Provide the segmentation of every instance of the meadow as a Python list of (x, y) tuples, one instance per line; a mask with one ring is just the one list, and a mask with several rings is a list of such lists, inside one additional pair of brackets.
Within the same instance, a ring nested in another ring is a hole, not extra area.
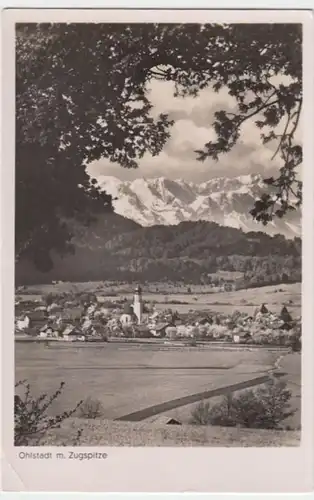
[[(267, 349), (249, 350), (203, 349), (194, 347), (174, 348), (141, 344), (133, 345), (106, 343), (92, 347), (66, 346), (15, 343), (15, 381), (27, 379), (35, 396), (44, 393), (52, 394), (63, 380), (66, 384), (61, 395), (54, 403), (51, 409), (52, 413), (58, 413), (74, 408), (79, 401), (90, 397), (101, 402), (104, 409), (103, 419), (117, 419), (165, 402), (248, 381), (268, 373), (281, 353)], [(250, 314), (264, 302), (271, 312), (279, 313), (285, 303), (294, 319), (301, 315), (301, 284), (283, 284), (275, 286), (229, 292), (212, 293), (205, 287), (192, 288), (188, 293), (183, 286), (154, 291), (153, 286), (143, 286), (143, 298), (146, 304), (154, 305), (157, 310), (173, 309), (181, 313), (198, 310), (229, 314), (236, 310)], [(62, 283), (30, 287), (18, 291), (18, 295), (30, 299), (45, 297), (48, 293), (65, 293), (94, 292), (100, 302), (125, 298), (132, 300), (132, 285), (112, 285), (99, 283)], [(290, 354), (283, 357), (285, 378), (292, 393), (291, 405), (298, 411), (289, 424), (293, 428), (300, 427), (301, 385), (301, 355)], [(194, 403), (184, 405), (166, 412), (167, 416), (172, 416), (185, 423), (189, 422)], [(210, 402), (216, 402), (220, 398), (214, 397)]]
[[(291, 408), (295, 410), (295, 413), (284, 421), (284, 425), (288, 426), (292, 429), (300, 429), (301, 425), (301, 356), (297, 354), (286, 354), (280, 361), (280, 371), (285, 375), (281, 378), (287, 383), (287, 389), (291, 391), (291, 397), (290, 404)], [(196, 402), (179, 407), (166, 412), (167, 418), (174, 418), (185, 424), (190, 423), (191, 416), (193, 409), (200, 403)], [(215, 396), (208, 399), (204, 398), (204, 401), (208, 401), (211, 406), (212, 406), (221, 402), (224, 396)], [(146, 421), (149, 423), (157, 424), (162, 419), (162, 415), (150, 416)]]
[[(228, 314), (236, 310), (243, 312), (251, 313), (264, 302), (272, 312), (279, 313), (283, 305), (287, 305), (293, 316), (297, 317), (301, 315), (301, 283), (284, 284), (227, 292), (213, 292), (206, 286), (191, 287), (191, 293), (187, 293), (185, 286), (160, 286), (159, 292), (153, 291), (155, 285), (143, 285), (143, 300), (148, 304), (154, 303), (157, 310), (163, 310), (169, 308), (176, 310), (180, 313), (184, 313), (190, 310), (209, 310)], [(106, 284), (98, 282), (88, 282), (86, 283), (64, 283), (30, 286), (18, 292), (18, 296), (32, 300), (38, 299), (50, 293), (67, 293), (90, 292), (95, 293), (99, 300), (110, 300), (114, 301), (118, 298), (124, 298), (132, 300), (134, 287), (130, 285)]]
[[(287, 305), (292, 314), (296, 317), (301, 315), (301, 283), (288, 284), (227, 292), (219, 292), (212, 294), (171, 294), (166, 298), (160, 294), (154, 294), (150, 295), (148, 300), (156, 302), (156, 309), (164, 309), (168, 307), (172, 307), (178, 311), (184, 313), (191, 309), (198, 310), (210, 309), (216, 312), (229, 314), (236, 310), (250, 314), (256, 307), (260, 307), (263, 303), (267, 305), (272, 312), (279, 313), (283, 305)], [(184, 302), (188, 302), (185, 304), (175, 304), (171, 305), (171, 301)]]
[[(15, 344), (15, 380), (28, 379), (35, 396), (44, 392), (50, 394), (57, 389), (61, 381), (65, 381), (65, 387), (63, 392), (53, 405), (51, 412), (55, 413), (71, 409), (81, 400), (89, 397), (100, 400), (104, 408), (104, 419), (116, 419), (154, 405), (200, 392), (223, 387), (255, 378), (265, 374), (272, 368), (280, 353), (268, 350), (248, 351), (206, 350), (187, 348), (176, 350), (144, 345), (134, 346), (107, 343), (102, 346), (83, 348), (72, 346), (64, 348), (56, 347), (46, 347), (40, 344)], [(182, 416), (183, 420), (187, 418), (183, 410)]]

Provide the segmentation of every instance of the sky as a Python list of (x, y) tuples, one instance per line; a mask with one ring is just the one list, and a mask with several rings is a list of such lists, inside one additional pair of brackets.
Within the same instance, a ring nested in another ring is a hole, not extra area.
[(106, 159), (102, 159), (89, 165), (87, 170), (90, 175), (97, 178), (102, 175), (114, 176), (122, 180), (132, 180), (139, 178), (165, 177), (171, 179), (183, 179), (194, 182), (203, 182), (215, 177), (234, 177), (240, 175), (252, 173), (260, 173), (267, 176), (272, 175), (280, 166), (280, 158), (271, 159), (276, 145), (262, 145), (260, 135), (260, 131), (255, 125), (253, 119), (243, 123), (241, 137), (238, 144), (233, 148), (231, 152), (220, 156), (218, 162), (211, 159), (201, 162), (196, 159), (195, 149), (202, 149), (205, 143), (216, 137), (212, 126), (215, 112), (221, 110), (231, 111), (235, 109), (235, 100), (228, 93), (226, 88), (217, 93), (210, 88), (202, 90), (196, 98), (190, 97), (174, 97), (174, 87), (172, 82), (163, 82), (155, 80), (151, 84), (148, 90), (150, 99), (153, 105), (152, 114), (167, 113), (175, 122), (171, 130), (171, 136), (163, 150), (156, 158), (147, 153), (139, 162), (139, 169), (126, 169), (112, 163)]

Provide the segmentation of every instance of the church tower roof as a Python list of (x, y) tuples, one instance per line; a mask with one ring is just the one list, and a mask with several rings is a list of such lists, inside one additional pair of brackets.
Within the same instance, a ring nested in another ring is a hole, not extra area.
[(138, 285), (135, 290), (135, 293), (141, 294), (142, 293), (142, 289), (140, 285)]
[(132, 307), (132, 305), (128, 303), (129, 304), (125, 304), (123, 309), (123, 313), (126, 314), (130, 315), (134, 315), (133, 305)]

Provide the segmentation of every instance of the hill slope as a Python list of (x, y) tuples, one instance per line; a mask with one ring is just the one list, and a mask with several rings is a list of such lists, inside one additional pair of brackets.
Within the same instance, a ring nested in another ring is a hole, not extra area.
[(177, 281), (189, 283), (213, 283), (211, 274), (220, 270), (241, 272), (245, 277), (245, 282), (253, 286), (257, 286), (280, 282), (299, 281), (301, 270), (301, 239), (287, 240), (281, 235), (272, 237), (262, 232), (257, 233), (251, 232), (246, 233), (239, 229), (224, 227), (212, 222), (183, 222), (177, 225), (165, 226), (142, 227), (130, 220), (115, 214), (107, 214), (98, 219), (96, 224), (87, 229), (73, 222), (72, 229), (74, 235), (75, 254), (64, 257), (54, 256), (54, 269), (48, 273), (39, 273), (29, 263), (21, 262), (16, 266), (16, 284), (47, 283), (52, 280), (77, 281), (117, 280), (124, 281)]

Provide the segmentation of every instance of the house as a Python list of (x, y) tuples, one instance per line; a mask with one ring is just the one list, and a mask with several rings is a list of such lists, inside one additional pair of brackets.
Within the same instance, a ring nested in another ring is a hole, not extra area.
[(195, 327), (191, 325), (176, 325), (177, 335), (179, 337), (193, 337)]
[(160, 337), (165, 337), (166, 335), (166, 330), (168, 327), (175, 326), (170, 323), (166, 322), (163, 322), (150, 327), (150, 332), (151, 332), (153, 336)]
[(64, 331), (62, 337), (63, 340), (68, 341), (72, 341), (70, 342), (77, 341), (84, 341), (86, 340), (86, 336), (78, 329), (74, 327), (70, 328), (70, 324)]
[(247, 332), (243, 333), (238, 333), (233, 335), (233, 342), (236, 343), (245, 343), (247, 342), (250, 337), (251, 339), (251, 334)]
[(185, 326), (185, 321), (181, 318), (179, 318), (175, 320), (174, 319), (173, 324), (176, 326)]
[(110, 308), (102, 307), (95, 311), (94, 315), (95, 319), (97, 317), (106, 317), (110, 316), (111, 312)]
[(82, 317), (84, 312), (84, 308), (81, 306), (75, 306), (77, 307), (73, 307), (65, 308), (60, 315), (64, 323), (80, 322), (78, 321), (80, 321)]
[(34, 309), (30, 315), (31, 324), (32, 323), (38, 323), (47, 320), (48, 316), (46, 309), (46, 308), (44, 309), (37, 310), (39, 309)]
[(200, 326), (213, 324), (213, 319), (211, 317), (207, 316), (201, 316), (197, 318), (196, 318), (194, 322), (195, 326)]
[(60, 312), (64, 309), (63, 308), (60, 304), (54, 303), (53, 303), (49, 305), (48, 304), (47, 311), (50, 313), (57, 314), (55, 313)]
[(98, 304), (93, 303), (88, 306), (87, 306), (86, 310), (86, 314), (89, 315), (93, 315), (97, 309), (98, 305)]
[(60, 317), (52, 317), (50, 316), (48, 320), (48, 323), (51, 328), (58, 331), (62, 330), (63, 325), (62, 320)]
[(58, 338), (59, 334), (59, 332), (55, 329), (54, 329), (52, 325), (47, 324), (40, 329), (39, 336), (41, 338)]
[(173, 326), (167, 326), (165, 331), (167, 338), (171, 339), (175, 339), (177, 337), (178, 331), (177, 333), (177, 328)]
[(134, 332), (136, 337), (149, 338), (153, 336), (152, 332), (151, 331), (148, 327), (147, 325), (137, 325), (136, 327), (135, 325), (135, 330)]
[(153, 322), (153, 321), (157, 321), (161, 314), (159, 311), (155, 311), (149, 316), (149, 320)]
[(90, 331), (92, 335), (102, 335), (105, 329), (105, 327), (101, 322), (96, 320), (97, 319), (93, 319), (91, 323)]
[(31, 326), (29, 327), (23, 331), (23, 334), (26, 334), (28, 336), (37, 337), (38, 335), (38, 328), (35, 328)]
[(164, 416), (166, 415), (158, 415), (152, 422), (153, 424), (158, 425), (182, 425), (182, 422), (175, 418)]
[(163, 311), (155, 311), (148, 315), (146, 321), (149, 326), (150, 329), (154, 329), (155, 328), (157, 324), (167, 322), (167, 321), (164, 317)]
[(132, 304), (128, 303), (124, 305), (123, 312), (120, 317), (121, 324), (124, 326), (128, 326), (132, 325), (136, 322), (137, 318), (135, 314), (134, 313)]
[(31, 328), (38, 331), (46, 324), (47, 324), (48, 318), (47, 312), (43, 310), (39, 310), (35, 311), (32, 311), (29, 315), (29, 327), (27, 328)]
[(92, 319), (88, 318), (90, 317), (85, 317), (83, 321), (81, 326), (83, 331), (86, 331), (90, 329), (92, 325)]
[(30, 319), (27, 315), (23, 317), (25, 318), (17, 318), (16, 321), (16, 328), (17, 330), (22, 331), (28, 329), (30, 326)]
[(106, 326), (111, 333), (117, 335), (121, 335), (122, 331), (122, 326), (120, 320), (117, 318), (111, 318), (113, 319), (109, 319)]
[(289, 331), (290, 330), (293, 328), (292, 324), (289, 322), (284, 322), (280, 327), (281, 330)]
[(30, 310), (34, 309), (35, 305), (34, 301), (26, 300), (22, 301), (21, 301), (16, 304), (16, 308), (18, 307), (24, 310)]
[(47, 313), (47, 307), (44, 305), (40, 305), (36, 307), (35, 307), (34, 311), (46, 311)]

